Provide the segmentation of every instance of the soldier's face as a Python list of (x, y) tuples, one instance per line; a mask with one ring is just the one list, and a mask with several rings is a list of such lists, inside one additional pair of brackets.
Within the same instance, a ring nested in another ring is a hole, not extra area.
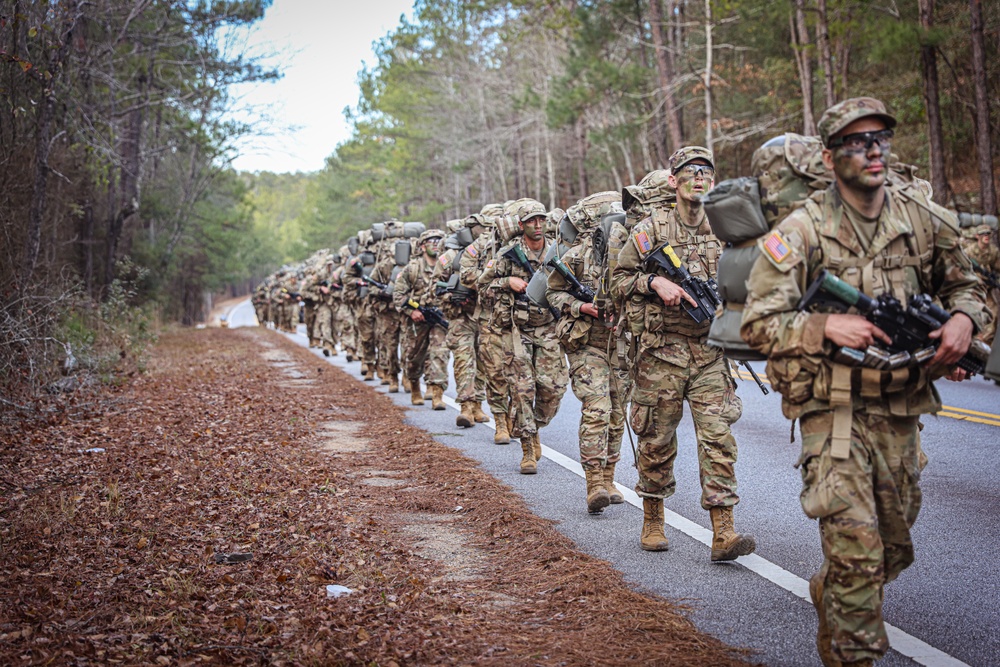
[(977, 236), (978, 244), (982, 249), (986, 249), (990, 244), (990, 234), (982, 234)]
[(431, 258), (436, 258), (439, 253), (438, 239), (428, 239), (424, 244), (424, 250), (426, 255)]
[(536, 241), (542, 238), (544, 224), (545, 220), (545, 216), (535, 216), (520, 224), (521, 226), (525, 237), (531, 241)]
[(698, 159), (681, 167), (677, 172), (668, 176), (668, 183), (675, 188), (678, 198), (691, 202), (700, 202), (700, 198), (714, 186), (715, 173), (713, 168), (704, 160)]
[[(890, 150), (888, 144), (883, 145), (878, 141), (873, 141), (866, 147), (863, 142), (854, 142), (830, 149), (824, 149), (822, 155), (824, 165), (833, 170), (838, 182), (841, 186), (860, 191), (874, 191), (882, 187), (886, 180)], [(881, 119), (871, 117), (857, 120), (849, 125), (835, 136), (841, 137), (853, 134), (869, 132), (878, 132), (887, 128)]]

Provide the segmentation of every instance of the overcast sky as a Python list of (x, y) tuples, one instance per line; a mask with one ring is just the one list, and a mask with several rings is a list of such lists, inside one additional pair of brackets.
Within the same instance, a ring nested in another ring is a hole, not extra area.
[(375, 62), (371, 44), (398, 26), (401, 14), (412, 17), (413, 0), (365, 0), (355, 3), (342, 0), (276, 0), (252, 33), (251, 43), (258, 52), (284, 53), (272, 60), (285, 72), (280, 81), (233, 89), (245, 104), (253, 104), (274, 118), (274, 123), (267, 122), (273, 135), (240, 142), (240, 154), (232, 164), (237, 170), (285, 172), (321, 170), (326, 157), (333, 153), (337, 145), (351, 135), (341, 111), (347, 106), (356, 106), (359, 94), (356, 78), (364, 63), (371, 65)]

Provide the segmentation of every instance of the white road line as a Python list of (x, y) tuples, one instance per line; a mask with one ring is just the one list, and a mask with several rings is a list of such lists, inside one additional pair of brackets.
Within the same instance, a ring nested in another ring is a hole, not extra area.
[[(969, 665), (886, 622), (886, 629), (893, 650), (921, 665), (928, 667), (969, 667)], [(779, 566), (755, 554), (741, 557), (736, 563), (808, 602), (812, 606), (808, 590), (808, 582)], [(673, 512), (664, 508), (665, 523), (706, 546), (711, 546), (713, 532)], [(584, 473), (579, 462), (555, 450), (542, 445), (543, 456), (583, 479)], [(632, 490), (616, 483), (616, 487), (620, 490), (628, 503), (642, 510), (641, 498)], [(448, 396), (443, 396), (444, 403), (459, 412), (461, 408), (456, 401)], [(492, 418), (484, 424), (495, 431), (495, 422)]]

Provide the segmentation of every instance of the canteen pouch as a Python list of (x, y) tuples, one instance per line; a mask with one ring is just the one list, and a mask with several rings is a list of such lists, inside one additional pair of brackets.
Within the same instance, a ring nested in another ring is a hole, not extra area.
[(717, 185), (702, 198), (704, 208), (713, 232), (720, 240), (726, 243), (738, 244), (761, 236), (769, 231), (769, 226), (763, 215), (758, 182), (754, 177), (741, 177), (724, 181)]
[(404, 267), (410, 260), (412, 246), (409, 241), (404, 239), (400, 239), (395, 242), (394, 249), (394, 260), (397, 267)]

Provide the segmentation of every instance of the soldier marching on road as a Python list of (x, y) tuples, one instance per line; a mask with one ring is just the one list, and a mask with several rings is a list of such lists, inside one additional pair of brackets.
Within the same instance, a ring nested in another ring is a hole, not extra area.
[(721, 244), (711, 232), (700, 198), (714, 185), (714, 159), (711, 152), (702, 147), (684, 147), (670, 157), (669, 185), (676, 190), (676, 209), (662, 202), (649, 206), (650, 217), (636, 224), (618, 256), (611, 283), (619, 298), (630, 303), (629, 327), (639, 336), (630, 422), (638, 438), (638, 482), (635, 490), (643, 499), (644, 517), (640, 546), (647, 551), (663, 551), (669, 547), (664, 531), (663, 501), (676, 492), (673, 468), (678, 446), (676, 430), (682, 417), (684, 400), (688, 402), (695, 423), (703, 508), (709, 510), (713, 530), (712, 561), (733, 560), (756, 549), (752, 536), (735, 533), (732, 509), (739, 501), (735, 471), (738, 447), (729, 427), (741, 416), (742, 408), (728, 364), (719, 349), (706, 344), (710, 321), (698, 323), (681, 307), (682, 302), (698, 305), (684, 289), (644, 261), (668, 241), (691, 276), (704, 280), (715, 277)]
[[(895, 119), (875, 98), (854, 98), (830, 107), (819, 120), (823, 164), (834, 173), (834, 184), (783, 219), (765, 241), (751, 273), (740, 335), (754, 348), (768, 356), (767, 376), (781, 394), (784, 416), (800, 422), (802, 445), (799, 462), (804, 486), (799, 499), (807, 516), (818, 519), (824, 556), (823, 567), (810, 579), (810, 593), (819, 617), (817, 649), (826, 667), (868, 667), (887, 652), (889, 644), (882, 616), (884, 587), (915, 560), (910, 530), (921, 507), (920, 474), (927, 461), (920, 444), (920, 415), (939, 411), (942, 403), (931, 381), (946, 375), (961, 380), (965, 371), (952, 371), (953, 365), (968, 351), (973, 333), (989, 324), (983, 291), (960, 244), (955, 215), (932, 203), (918, 184), (889, 182), (889, 157)], [(840, 346), (862, 350), (889, 340), (885, 332), (858, 314), (799, 311), (800, 298), (823, 269), (873, 297), (887, 292), (904, 303), (913, 295), (928, 294), (938, 297), (952, 317), (931, 336), (940, 344), (930, 362), (892, 370), (849, 365), (833, 352)]]

